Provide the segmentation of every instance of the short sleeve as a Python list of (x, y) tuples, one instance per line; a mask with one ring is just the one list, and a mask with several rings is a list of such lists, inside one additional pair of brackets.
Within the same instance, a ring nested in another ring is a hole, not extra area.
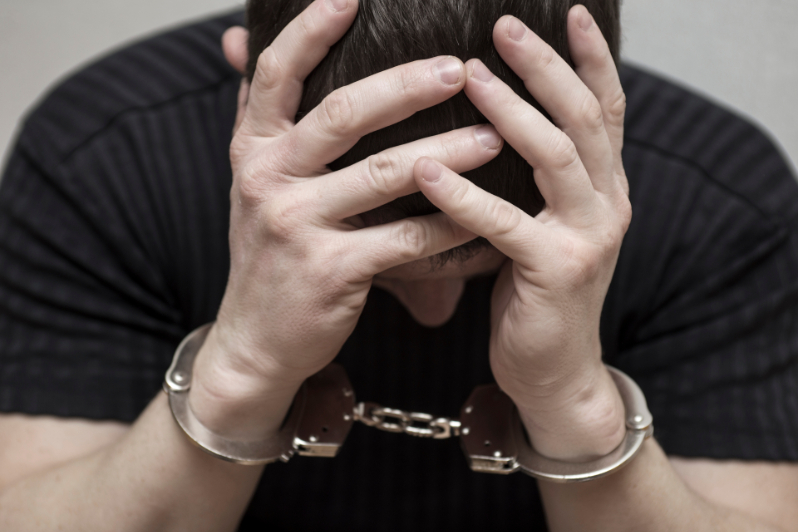
[(229, 148), (240, 76), (226, 62), (218, 42), (226, 28), (241, 21), (240, 12), (170, 31), (125, 48), (82, 70), (55, 88), (27, 118), (0, 184), (0, 412), (133, 421), (159, 390), (176, 345), (190, 330), (215, 318), (225, 288), (229, 267), (228, 247), (230, 171)]
[[(655, 419), (655, 435), (668, 454), (721, 459), (798, 460), (798, 233), (791, 209), (772, 206), (755, 194), (744, 194), (696, 164), (630, 138), (627, 148), (635, 219), (625, 241), (603, 317), (605, 330), (614, 332), (604, 337), (607, 360), (631, 374), (642, 386)], [(748, 165), (749, 181), (770, 181), (770, 193), (789, 206), (791, 198), (798, 203), (798, 187), (787, 166), (769, 143)], [(752, 140), (762, 142), (761, 135)]]
[(27, 150), (20, 145), (12, 154), (0, 188), (0, 411), (87, 418), (132, 420), (157, 391), (159, 373), (181, 331), (179, 317), (163, 276), (154, 268), (122, 217), (126, 209), (115, 208), (110, 197), (101, 200), (79, 180), (56, 169), (47, 172)]

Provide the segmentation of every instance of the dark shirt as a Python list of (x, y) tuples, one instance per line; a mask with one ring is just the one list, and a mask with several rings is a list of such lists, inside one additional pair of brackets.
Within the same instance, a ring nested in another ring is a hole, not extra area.
[[(238, 13), (174, 31), (122, 50), (85, 69), (56, 88), (26, 120), (0, 186), (0, 411), (132, 422), (158, 391), (176, 345), (191, 329), (214, 319), (227, 281), (230, 171), (228, 151), (240, 78), (224, 61), (219, 44), (222, 31), (242, 18)], [(721, 459), (798, 461), (798, 187), (782, 157), (762, 133), (735, 115), (657, 77), (627, 66), (620, 71), (628, 100), (624, 155), (634, 214), (605, 303), (600, 330), (606, 360), (634, 377), (646, 394), (661, 445), (670, 454)], [(505, 529), (546, 530), (535, 481), (519, 473), (508, 477), (471, 473), (455, 440), (436, 441), (380, 432), (355, 425), (340, 455), (333, 460), (302, 458), (268, 466), (241, 529), (278, 530), (436, 530)], [(488, 363), (488, 304), (493, 278), (472, 280), (452, 321), (437, 329), (420, 327), (390, 295), (373, 289), (360, 322), (338, 358), (347, 369), (359, 399), (444, 416), (455, 416), (474, 386), (493, 380)]]

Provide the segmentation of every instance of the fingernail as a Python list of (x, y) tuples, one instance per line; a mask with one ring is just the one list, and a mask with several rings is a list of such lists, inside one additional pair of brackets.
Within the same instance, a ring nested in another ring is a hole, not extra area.
[(492, 72), (480, 61), (476, 61), (472, 70), (472, 77), (482, 82), (489, 82), (494, 76)]
[(588, 31), (592, 27), (593, 23), (593, 19), (589, 12), (586, 11), (580, 15), (578, 19), (578, 24), (580, 28), (584, 31)]
[(438, 163), (430, 159), (426, 159), (422, 164), (421, 171), (421, 176), (425, 181), (430, 182), (437, 182), (441, 178), (442, 174), (442, 169)]
[(450, 57), (439, 62), (435, 67), (436, 74), (442, 83), (449, 85), (455, 85), (459, 83), (462, 75), (462, 70), (463, 66), (461, 62), (454, 58)]
[(501, 145), (502, 139), (494, 127), (487, 125), (478, 128), (475, 132), (475, 136), (480, 143), (487, 148), (492, 149), (497, 149)]
[(508, 34), (510, 38), (516, 41), (520, 41), (524, 39), (527, 33), (527, 28), (521, 21), (514, 17), (511, 17), (509, 21), (508, 28)]
[(345, 10), (348, 6), (350, 0), (327, 0), (328, 4), (334, 12), (339, 12)]

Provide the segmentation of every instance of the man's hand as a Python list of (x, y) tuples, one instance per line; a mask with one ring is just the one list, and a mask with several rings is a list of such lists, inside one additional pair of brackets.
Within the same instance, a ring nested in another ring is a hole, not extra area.
[(198, 358), (191, 398), (193, 410), (208, 427), (235, 438), (258, 438), (278, 427), (300, 383), (332, 361), (357, 323), (374, 275), (397, 265), (423, 258), (465, 243), (476, 236), (441, 213), (363, 228), (356, 215), (418, 190), (413, 176), (414, 163), (421, 157), (432, 158), (460, 173), (481, 166), (498, 154), (502, 141), (492, 126), (466, 128), (391, 149), (333, 174), (325, 166), (349, 150), (362, 136), (402, 120), (459, 92), (465, 85), (465, 66), (456, 58), (440, 57), (399, 66), (333, 92), (295, 125), (304, 80), (352, 23), (357, 9), (356, 1), (317, 0), (289, 25), (260, 56), (251, 89), (243, 84), (235, 135), (230, 149), (234, 180), (231, 193), (231, 273), (218, 318)]
[(545, 456), (565, 460), (581, 460), (607, 453), (619, 444), (624, 434), (623, 407), (617, 391), (602, 364), (599, 324), (603, 303), (631, 215), (627, 182), (621, 160), (625, 98), (606, 42), (584, 6), (575, 6), (568, 16), (568, 31), (571, 50), (577, 68), (575, 73), (549, 46), (512, 16), (502, 17), (494, 27), (494, 43), (503, 58), (524, 81), (527, 88), (551, 115), (556, 127), (497, 78), (478, 60), (469, 61), (466, 94), (499, 132), (535, 169), (535, 180), (546, 201), (546, 208), (534, 218), (507, 202), (485, 192), (440, 163), (424, 158), (416, 164), (417, 183), (424, 194), (460, 225), (484, 237), (509, 258), (499, 275), (492, 302), (491, 365), (499, 386), (516, 402), (534, 447)]

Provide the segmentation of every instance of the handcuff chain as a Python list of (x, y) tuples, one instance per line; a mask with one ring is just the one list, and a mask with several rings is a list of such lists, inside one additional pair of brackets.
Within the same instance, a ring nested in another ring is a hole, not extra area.
[(446, 439), (459, 436), (461, 424), (459, 420), (446, 417), (437, 417), (426, 413), (412, 412), (384, 407), (378, 404), (370, 402), (359, 402), (354, 409), (354, 420), (383, 431), (395, 433), (402, 433), (417, 437), (440, 439)]
[(333, 363), (304, 381), (295, 398), (291, 412), (277, 435), (260, 442), (239, 442), (215, 434), (196, 419), (187, 404), (194, 361), (212, 325), (207, 324), (191, 332), (179, 345), (165, 376), (164, 387), (174, 419), (191, 441), (213, 456), (236, 463), (251, 465), (263, 465), (279, 460), (288, 461), (293, 455), (334, 457), (342, 446), (355, 420), (384, 431), (436, 439), (458, 436), (470, 467), (473, 471), (507, 474), (520, 470), (533, 477), (555, 482), (583, 482), (604, 476), (618, 470), (634, 457), (653, 432), (653, 418), (647, 407), (642, 390), (629, 376), (614, 368), (606, 366), (620, 394), (626, 415), (626, 435), (622, 443), (610, 453), (589, 462), (567, 463), (549, 459), (535, 452), (528, 440), (516, 408), (511, 399), (494, 384), (475, 387), (461, 410), (459, 419), (436, 417), (430, 414), (404, 411), (366, 402), (355, 403), (354, 392), (343, 368)]

